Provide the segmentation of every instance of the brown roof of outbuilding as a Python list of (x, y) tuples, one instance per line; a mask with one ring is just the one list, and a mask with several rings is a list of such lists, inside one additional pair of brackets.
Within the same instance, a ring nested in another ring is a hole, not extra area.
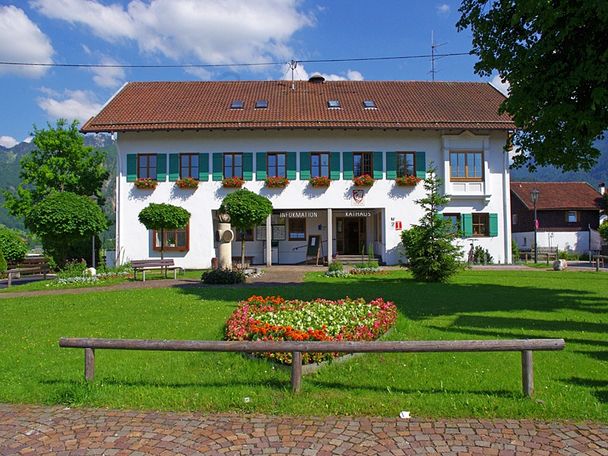
[[(515, 128), (508, 114), (498, 114), (498, 107), (505, 97), (489, 84), (468, 82), (346, 81), (330, 81), (322, 83), (297, 81), (293, 90), (289, 81), (253, 81), (213, 82), (135, 82), (126, 84), (101, 110), (82, 127), (82, 132), (101, 132), (155, 130), (299, 128), (356, 128), (467, 129), (506, 130)], [(255, 101), (261, 99), (268, 100), (268, 109), (254, 109)], [(340, 100), (341, 109), (328, 109), (327, 102), (332, 99)], [(244, 109), (229, 109), (233, 100), (244, 100)], [(373, 100), (378, 109), (364, 109), (363, 100)]]
[(601, 195), (598, 191), (586, 182), (511, 182), (511, 191), (528, 209), (533, 210), (533, 204), (530, 196), (532, 190), (537, 188), (540, 192), (536, 207), (539, 210), (600, 210)]

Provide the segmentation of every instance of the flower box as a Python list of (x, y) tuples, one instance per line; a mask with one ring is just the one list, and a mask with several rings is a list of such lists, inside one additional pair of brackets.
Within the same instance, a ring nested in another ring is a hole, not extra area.
[[(397, 316), (397, 310), (395, 305), (380, 298), (367, 302), (363, 298), (355, 299), (347, 298), (334, 301), (319, 298), (313, 301), (287, 300), (279, 296), (253, 296), (241, 302), (226, 323), (226, 340), (248, 340), (341, 341), (367, 341), (376, 340), (394, 326)], [(303, 363), (308, 364), (325, 361), (337, 357), (338, 353), (303, 353)], [(291, 364), (291, 353), (261, 353), (257, 356), (269, 358), (284, 364)]]
[(394, 183), (398, 186), (416, 186), (422, 179), (412, 175), (408, 175), (406, 176), (401, 176), (396, 178)]
[(289, 180), (287, 178), (283, 177), (267, 177), (265, 180), (265, 186), (269, 188), (284, 188), (289, 184)]
[(228, 178), (224, 178), (222, 181), (222, 186), (226, 188), (242, 188), (242, 187), (245, 183), (244, 179), (237, 177), (232, 177)]
[(331, 179), (327, 176), (320, 176), (316, 177), (312, 177), (309, 181), (310, 185), (315, 188), (320, 188), (329, 187), (331, 183)]
[(370, 187), (375, 183), (374, 178), (367, 174), (363, 174), (363, 175), (355, 177), (353, 180), (355, 186), (366, 187)]
[(145, 189), (152, 190), (156, 188), (158, 184), (157, 180), (149, 178), (139, 178), (134, 181), (135, 188), (136, 187), (139, 189)]
[(195, 189), (198, 187), (199, 181), (191, 177), (187, 177), (185, 178), (181, 178), (176, 181), (176, 184), (179, 188), (184, 189)]

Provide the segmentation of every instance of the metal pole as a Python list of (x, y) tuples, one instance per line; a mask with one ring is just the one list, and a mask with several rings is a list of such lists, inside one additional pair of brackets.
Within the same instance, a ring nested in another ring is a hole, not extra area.
[(96, 266), (96, 262), (95, 243), (95, 235), (93, 235), (92, 238), (92, 262), (91, 267), (95, 268)]
[(534, 262), (537, 263), (537, 255), (538, 251), (537, 240), (537, 228), (538, 224), (537, 220), (537, 216), (536, 201), (534, 201)]

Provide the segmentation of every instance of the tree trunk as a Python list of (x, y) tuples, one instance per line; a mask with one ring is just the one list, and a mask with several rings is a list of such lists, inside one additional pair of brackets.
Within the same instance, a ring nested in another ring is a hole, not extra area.
[(245, 259), (245, 237), (246, 233), (244, 229), (241, 233), (242, 234), (241, 251), (241, 268), (244, 269)]

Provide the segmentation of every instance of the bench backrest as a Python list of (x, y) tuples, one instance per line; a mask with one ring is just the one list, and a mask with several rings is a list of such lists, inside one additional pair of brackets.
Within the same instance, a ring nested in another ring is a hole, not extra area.
[(538, 250), (539, 253), (546, 254), (557, 254), (558, 250), (557, 247), (539, 247)]
[(33, 268), (38, 267), (42, 271), (49, 271), (49, 266), (47, 258), (41, 255), (34, 256), (26, 256), (21, 262), (14, 264), (9, 265), (10, 269), (29, 268)]
[(174, 266), (174, 259), (154, 259), (152, 260), (135, 260), (131, 261), (131, 265), (133, 268), (146, 267), (165, 267)]

